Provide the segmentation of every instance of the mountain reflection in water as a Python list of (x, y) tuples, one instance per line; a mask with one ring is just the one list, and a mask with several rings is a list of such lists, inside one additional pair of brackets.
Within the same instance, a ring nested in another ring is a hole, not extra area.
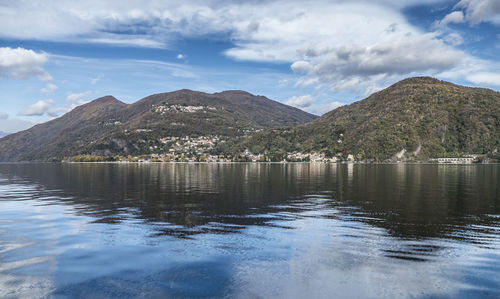
[(329, 297), (333, 296), (384, 297), (445, 296), (454, 297), (500, 296), (500, 185), (499, 166), (491, 165), (452, 166), (434, 165), (281, 164), (88, 164), (0, 164), (0, 296), (57, 296), (83, 297), (92, 296), (197, 297), (202, 296), (227, 297)]

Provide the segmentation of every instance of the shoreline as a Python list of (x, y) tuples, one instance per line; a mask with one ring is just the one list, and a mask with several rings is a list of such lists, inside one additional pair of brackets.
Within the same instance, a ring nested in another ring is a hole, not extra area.
[(56, 162), (42, 161), (23, 161), (15, 162), (7, 161), (5, 162), (0, 162), (0, 164), (136, 164), (140, 165), (163, 164), (279, 164), (283, 165), (292, 164), (326, 164), (349, 165), (432, 165), (455, 166), (491, 165), (500, 165), (500, 163), (446, 163), (424, 162), (321, 162), (251, 162), (243, 162), (221, 161), (212, 161), (202, 162), (190, 161), (182, 162), (180, 161), (158, 162), (140, 161), (142, 162), (128, 161), (111, 161), (89, 162), (84, 162), (60, 161)]

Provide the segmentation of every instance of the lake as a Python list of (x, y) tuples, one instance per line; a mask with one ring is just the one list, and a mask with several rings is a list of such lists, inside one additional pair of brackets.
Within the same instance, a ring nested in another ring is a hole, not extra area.
[(294, 164), (198, 164), (194, 163), (162, 164), (90, 164), (0, 164), (0, 297), (98, 298), (118, 297), (123, 298), (207, 297), (254, 298), (375, 298), (437, 297), (463, 298), (500, 297), (500, 165), (422, 165)]

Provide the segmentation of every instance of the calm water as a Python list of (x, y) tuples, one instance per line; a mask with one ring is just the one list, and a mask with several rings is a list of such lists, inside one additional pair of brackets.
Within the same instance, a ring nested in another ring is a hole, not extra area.
[(500, 297), (500, 166), (382, 165), (270, 164), (0, 164), (0, 297), (72, 297), (98, 298), (109, 297), (216, 297), (265, 298), (446, 297)]

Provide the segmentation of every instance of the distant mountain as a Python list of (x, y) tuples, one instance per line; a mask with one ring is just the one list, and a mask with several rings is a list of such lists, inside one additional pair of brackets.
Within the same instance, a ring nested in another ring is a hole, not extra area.
[(271, 152), (279, 155), (288, 152), (321, 152), (331, 156), (340, 153), (344, 155), (352, 154), (359, 159), (381, 161), (398, 158), (405, 160), (424, 160), (430, 157), (463, 155), (464, 154), (481, 154), (500, 150), (500, 93), (489, 89), (465, 87), (428, 77), (417, 77), (403, 80), (358, 102), (335, 109), (312, 122), (301, 126), (270, 130), (256, 134), (234, 146), (231, 150), (234, 154), (248, 148), (253, 153)]
[(10, 133), (5, 132), (1, 131), (0, 132), (0, 138), (1, 138), (10, 134)]
[(0, 161), (13, 161), (56, 160), (82, 153), (105, 155), (133, 155), (150, 154), (164, 149), (165, 138), (189, 136), (193, 137), (206, 136), (213, 136), (222, 141), (247, 135), (253, 132), (269, 128), (301, 124), (314, 120), (316, 116), (261, 96), (255, 96), (243, 91), (225, 91), (220, 93), (210, 94), (188, 90), (180, 90), (174, 92), (155, 94), (128, 105), (110, 96), (103, 97), (78, 107), (59, 118), (37, 125), (30, 129), (7, 136), (0, 140)]
[(36, 125), (30, 129), (13, 134), (0, 139), (0, 161), (16, 161), (47, 160), (53, 157), (58, 157), (66, 155), (70, 155), (74, 152), (87, 145), (96, 137), (109, 132), (112, 128), (103, 124), (103, 119), (108, 118), (110, 114), (115, 113), (121, 109), (125, 108), (127, 105), (110, 96), (106, 96), (95, 100), (89, 103), (75, 108), (61, 117), (42, 124)]

